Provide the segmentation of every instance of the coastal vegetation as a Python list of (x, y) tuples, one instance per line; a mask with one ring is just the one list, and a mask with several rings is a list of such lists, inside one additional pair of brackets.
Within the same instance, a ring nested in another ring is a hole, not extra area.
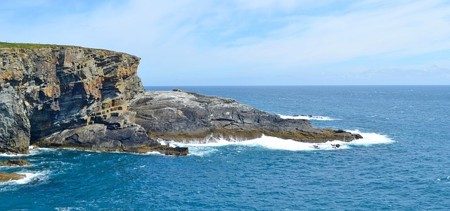
[(32, 49), (36, 48), (51, 47), (55, 47), (60, 45), (47, 44), (31, 43), (14, 43), (4, 42), (0, 42), (0, 48), (17, 48)]

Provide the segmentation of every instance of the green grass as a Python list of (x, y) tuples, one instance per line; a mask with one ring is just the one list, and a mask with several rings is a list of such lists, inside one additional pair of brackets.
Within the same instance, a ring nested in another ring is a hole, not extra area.
[(62, 46), (64, 45), (59, 45), (45, 44), (27, 43), (16, 43), (0, 42), (0, 48), (22, 48), (29, 49), (42, 48), (57, 47)]
[(95, 50), (106, 51), (115, 52), (110, 50), (97, 48), (91, 48), (79, 46), (69, 45), (46, 44), (34, 43), (17, 43), (1, 42), (0, 40), (0, 49), (31, 49), (50, 48), (78, 48)]

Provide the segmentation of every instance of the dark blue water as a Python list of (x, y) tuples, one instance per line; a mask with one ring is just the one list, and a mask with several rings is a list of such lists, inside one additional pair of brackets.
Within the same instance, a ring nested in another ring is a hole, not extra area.
[[(1, 169), (1, 171), (34, 173), (34, 178), (21, 184), (0, 185), (0, 209), (21, 208), (47, 209), (52, 208), (80, 208), (95, 209), (99, 208), (150, 209), (333, 209), (414, 209), (450, 209), (450, 86), (340, 86), (334, 87), (312, 86), (308, 87), (180, 87), (184, 89), (211, 95), (230, 97), (264, 110), (284, 115), (307, 114), (331, 117), (340, 120), (330, 121), (312, 121), (317, 126), (342, 128), (387, 135), (395, 143), (364, 146), (352, 146), (348, 149), (306, 151), (276, 150), (262, 146), (236, 145), (196, 148), (204, 153), (185, 157), (169, 157), (158, 155), (140, 155), (67, 151), (39, 151), (27, 158), (35, 165), (27, 168)], [(170, 89), (173, 87), (152, 87), (149, 89)]]

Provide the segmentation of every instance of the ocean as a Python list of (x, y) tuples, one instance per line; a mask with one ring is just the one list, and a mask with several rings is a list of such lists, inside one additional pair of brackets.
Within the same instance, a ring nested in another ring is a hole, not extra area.
[[(302, 210), (306, 209), (371, 210), (389, 209), (400, 210), (450, 210), (450, 86), (308, 86), (262, 87), (146, 87), (150, 90), (168, 90), (175, 88), (211, 95), (231, 98), (263, 110), (277, 114), (285, 118), (309, 118), (315, 126), (338, 128), (362, 133), (365, 138), (345, 145), (339, 149), (334, 149), (325, 143), (317, 149), (308, 144), (268, 137), (241, 142), (218, 141), (210, 144), (189, 144), (191, 155), (184, 157), (163, 156), (157, 154), (141, 155), (135, 154), (84, 152), (69, 150), (33, 149), (31, 154), (23, 157), (32, 163), (31, 167), (1, 168), (1, 172), (21, 172), (27, 174), (27, 178), (19, 181), (0, 184), (0, 209), (85, 209), (116, 208), (122, 209), (229, 210)], [(6, 159), (8, 155), (2, 154), (0, 159)]]

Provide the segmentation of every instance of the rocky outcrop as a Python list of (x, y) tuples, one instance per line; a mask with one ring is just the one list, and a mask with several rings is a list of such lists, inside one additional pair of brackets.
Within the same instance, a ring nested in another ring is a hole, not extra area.
[(105, 151), (115, 151), (144, 153), (156, 151), (168, 155), (187, 155), (188, 148), (176, 148), (160, 144), (159, 139), (182, 141), (202, 140), (207, 141), (214, 138), (243, 139), (255, 138), (266, 135), (306, 142), (324, 142), (330, 140), (338, 140), (351, 141), (362, 136), (339, 130), (313, 128), (308, 120), (287, 120), (239, 103), (233, 100), (199, 95), (178, 90), (170, 92), (145, 92), (137, 73), (139, 58), (131, 55), (105, 50), (66, 46), (15, 44), (0, 43), (0, 152), (26, 153), (30, 144), (45, 147), (58, 147)]
[(5, 182), (18, 180), (23, 179), (27, 176), (26, 175), (15, 173), (0, 173), (0, 182)]
[(291, 139), (304, 142), (324, 142), (332, 140), (337, 140), (350, 141), (355, 139), (362, 138), (359, 134), (354, 134), (340, 130), (324, 129), (319, 129), (312, 126), (308, 120), (303, 120), (283, 119), (276, 115), (261, 111), (246, 105), (240, 104), (234, 100), (205, 96), (193, 93), (183, 92), (179, 90), (165, 91), (149, 92), (140, 95), (131, 101), (130, 109), (136, 112), (136, 123), (144, 127), (152, 139), (162, 139), (188, 142), (194, 140), (199, 141), (218, 138), (235, 139), (250, 139), (260, 137), (264, 134), (267, 135), (287, 139)]
[(181, 148), (177, 147), (173, 148), (162, 145), (158, 142), (148, 138), (146, 131), (140, 125), (132, 125), (125, 128), (115, 128), (109, 129), (107, 125), (101, 124), (93, 124), (74, 129), (70, 129), (55, 133), (36, 143), (37, 146), (44, 147), (57, 147), (70, 148), (87, 149), (99, 151), (108, 151), (131, 152), (141, 153), (154, 152), (159, 152), (166, 155), (187, 155), (188, 152), (186, 148)]
[(0, 166), (14, 167), (21, 166), (27, 166), (31, 164), (28, 161), (24, 160), (2, 160), (4, 161), (0, 161)]
[(154, 150), (159, 143), (148, 138), (139, 125), (134, 124), (134, 113), (128, 110), (128, 102), (136, 95), (145, 91), (137, 74), (137, 70), (140, 58), (130, 55), (111, 51), (68, 46), (37, 45), (20, 44), (0, 46), (0, 114), (2, 118), (0, 122), (0, 151), (26, 153), (29, 144), (44, 146), (75, 147), (89, 149), (131, 151), (138, 148), (141, 153), (143, 145), (149, 150)]

